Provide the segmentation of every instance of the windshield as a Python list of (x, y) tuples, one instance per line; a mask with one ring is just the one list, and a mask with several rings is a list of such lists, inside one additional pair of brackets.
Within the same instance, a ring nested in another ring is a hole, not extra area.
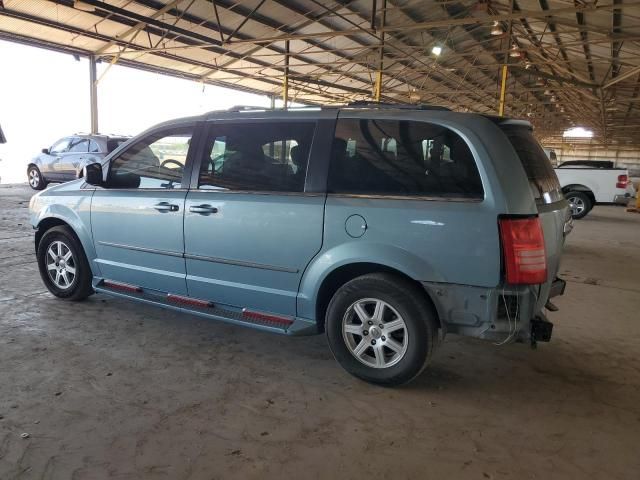
[(517, 153), (527, 175), (535, 198), (540, 199), (545, 193), (560, 192), (560, 185), (554, 170), (549, 159), (540, 145), (535, 138), (530, 128), (519, 125), (500, 125)]

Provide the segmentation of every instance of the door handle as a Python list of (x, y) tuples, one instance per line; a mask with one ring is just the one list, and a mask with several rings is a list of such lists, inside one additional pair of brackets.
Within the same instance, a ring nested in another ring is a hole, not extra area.
[(206, 215), (219, 212), (217, 208), (207, 204), (202, 204), (204, 205), (191, 206), (189, 209), (190, 212), (199, 214)]
[(179, 210), (179, 206), (174, 204), (170, 204), (167, 202), (162, 202), (153, 206), (154, 209), (161, 212), (174, 212)]

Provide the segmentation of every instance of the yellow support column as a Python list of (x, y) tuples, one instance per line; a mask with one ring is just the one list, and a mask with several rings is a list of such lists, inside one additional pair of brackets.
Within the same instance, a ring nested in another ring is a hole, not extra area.
[[(378, 65), (378, 69), (376, 73), (376, 80), (374, 90), (374, 98), (376, 102), (381, 102), (382, 86), (382, 81), (384, 66), (384, 57), (385, 35), (384, 28), (386, 24), (386, 12), (387, 2), (384, 0), (382, 4), (382, 10), (380, 31), (380, 41)], [(372, 15), (372, 28), (375, 23), (375, 15), (376, 3), (374, 0)]]
[[(635, 206), (633, 206), (633, 202), (631, 200), (627, 208), (627, 212), (629, 212), (640, 213), (640, 188), (637, 188), (636, 191)], [(640, 184), (637, 184), (637, 187), (640, 187)]]
[(376, 102), (380, 102), (381, 101), (382, 79), (382, 72), (383, 71), (379, 70), (376, 75), (376, 80), (374, 94), (374, 98)]
[(502, 72), (501, 89), (500, 94), (499, 111), (498, 113), (500, 117), (504, 116), (506, 89), (508, 69), (506, 63), (502, 68)]

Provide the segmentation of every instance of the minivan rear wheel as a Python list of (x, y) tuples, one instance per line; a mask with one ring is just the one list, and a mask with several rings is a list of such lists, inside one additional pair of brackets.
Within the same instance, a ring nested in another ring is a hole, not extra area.
[(28, 181), (31, 188), (35, 190), (42, 190), (46, 187), (47, 183), (39, 170), (36, 166), (33, 165), (28, 168), (27, 174), (28, 176)]
[(421, 373), (429, 362), (437, 340), (437, 326), (435, 313), (424, 297), (424, 293), (412, 283), (401, 277), (384, 273), (363, 275), (348, 282), (337, 291), (329, 303), (326, 318), (326, 333), (330, 347), (337, 361), (351, 374), (361, 379), (372, 383), (389, 386), (407, 383)]

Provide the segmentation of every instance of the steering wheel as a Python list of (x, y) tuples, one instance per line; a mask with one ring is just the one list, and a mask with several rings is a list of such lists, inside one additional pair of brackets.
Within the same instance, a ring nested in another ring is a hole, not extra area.
[(184, 169), (184, 165), (178, 161), (173, 159), (167, 159), (162, 162), (160, 166), (164, 168), (165, 167), (169, 168), (168, 167), (168, 165), (176, 165), (178, 170), (182, 170)]

